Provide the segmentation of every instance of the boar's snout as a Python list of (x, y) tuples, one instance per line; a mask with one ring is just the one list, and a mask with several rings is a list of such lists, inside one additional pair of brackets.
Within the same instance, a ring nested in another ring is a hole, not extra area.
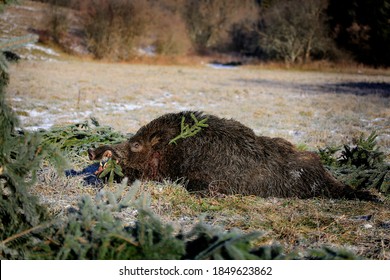
[(104, 145), (106, 146), (102, 146), (95, 149), (88, 149), (88, 155), (90, 160), (100, 160), (104, 158), (110, 158), (115, 156), (116, 159), (119, 156), (115, 152), (111, 146)]

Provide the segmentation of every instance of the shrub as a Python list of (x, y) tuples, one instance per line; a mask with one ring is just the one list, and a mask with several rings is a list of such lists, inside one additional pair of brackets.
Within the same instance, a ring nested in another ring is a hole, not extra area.
[(319, 154), (322, 161), (335, 176), (337, 178), (344, 183), (353, 187), (359, 190), (364, 189), (375, 189), (387, 195), (390, 195), (390, 165), (386, 163), (384, 153), (379, 150), (376, 141), (377, 134), (374, 132), (365, 139), (362, 134), (356, 142), (356, 145), (344, 145), (341, 147), (327, 147), (323, 149), (319, 149)]
[(160, 9), (156, 11), (154, 21), (155, 28), (153, 28), (155, 35), (156, 41), (152, 44), (154, 44), (156, 48), (156, 53), (164, 55), (185, 55), (190, 51), (192, 47), (191, 42), (188, 36), (186, 26), (184, 21), (179, 14), (175, 14), (169, 11), (165, 11)]
[(149, 7), (147, 2), (140, 0), (133, 0), (135, 1), (125, 0), (112, 1), (106, 0), (89, 0), (83, 7), (82, 11), (85, 17), (85, 21), (84, 26), (89, 49), (98, 59), (105, 58), (109, 58), (113, 60), (125, 60), (134, 55), (134, 51), (137, 45), (137, 41), (141, 35), (145, 33), (150, 21)]

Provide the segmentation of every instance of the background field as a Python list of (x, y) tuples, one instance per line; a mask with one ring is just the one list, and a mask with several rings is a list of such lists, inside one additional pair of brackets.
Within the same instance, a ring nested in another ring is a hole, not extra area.
[(194, 67), (186, 66), (164, 66), (113, 64), (70, 60), (47, 62), (43, 61), (23, 62), (11, 67), (11, 83), (8, 90), (10, 100), (22, 118), (25, 128), (46, 127), (55, 124), (63, 124), (84, 120), (91, 116), (96, 117), (99, 121), (125, 133), (134, 132), (141, 126), (164, 113), (183, 110), (200, 110), (221, 116), (238, 120), (254, 129), (257, 134), (283, 137), (297, 144), (304, 144), (313, 149), (323, 146), (349, 142), (362, 133), (368, 134), (375, 130), (379, 135), (379, 145), (388, 152), (390, 148), (390, 98), (390, 77), (386, 75), (366, 75), (362, 73), (347, 74), (334, 72), (332, 73), (300, 71), (267, 70), (254, 66), (231, 68), (216, 68), (212, 65), (206, 64)]

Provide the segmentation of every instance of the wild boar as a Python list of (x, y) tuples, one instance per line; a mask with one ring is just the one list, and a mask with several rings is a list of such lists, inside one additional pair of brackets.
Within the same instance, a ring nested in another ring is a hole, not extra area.
[[(88, 151), (90, 160), (97, 160), (105, 156), (111, 157), (119, 162), (130, 183), (137, 179), (160, 181), (164, 179), (177, 180), (184, 180), (186, 189), (191, 192), (209, 193), (210, 191), (226, 194), (254, 195), (264, 197), (288, 197), (307, 198), (319, 196), (337, 198), (364, 198), (365, 194), (359, 193), (339, 182), (328, 173), (315, 153), (306, 151), (299, 151), (289, 142), (281, 138), (272, 138), (264, 136), (257, 136), (253, 130), (235, 120), (221, 118), (199, 112), (183, 111), (185, 112), (167, 114), (155, 119), (139, 129), (137, 133), (127, 141), (116, 145), (99, 147)], [(196, 128), (200, 120), (204, 124), (188, 137), (180, 137), (184, 128)]]

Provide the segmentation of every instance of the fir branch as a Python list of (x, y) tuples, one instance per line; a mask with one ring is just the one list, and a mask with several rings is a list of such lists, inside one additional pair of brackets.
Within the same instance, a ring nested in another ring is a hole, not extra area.
[(377, 136), (376, 132), (372, 132), (366, 139), (362, 134), (356, 142), (356, 145), (350, 145), (346, 144), (338, 147), (327, 147), (324, 149), (319, 149), (319, 154), (323, 163), (333, 174), (339, 180), (343, 183), (359, 190), (364, 189), (376, 189), (385, 194), (386, 195), (390, 195), (390, 165), (385, 162), (385, 154), (379, 150), (376, 141)]
[(199, 121), (193, 113), (191, 113), (191, 117), (194, 122), (194, 123), (191, 127), (190, 125), (185, 123), (185, 118), (183, 115), (181, 122), (181, 130), (180, 134), (171, 140), (170, 140), (169, 144), (177, 144), (178, 139), (183, 139), (194, 136), (196, 134), (201, 131), (201, 129), (208, 126), (207, 122), (208, 118), (205, 118)]
[(45, 228), (51, 225), (53, 223), (44, 223), (46, 224), (42, 224), (23, 231), (13, 235), (0, 242), (1, 245), (5, 245), (5, 244), (22, 237), (31, 233), (32, 232), (36, 231), (36, 230)]
[(116, 144), (127, 140), (131, 135), (125, 135), (115, 131), (111, 127), (105, 126), (100, 126), (99, 122), (95, 119), (91, 117), (91, 124), (88, 120), (81, 123), (72, 124), (68, 126), (51, 128), (50, 130), (37, 132), (41, 135), (44, 143), (49, 143), (59, 147), (63, 152), (70, 152), (81, 155), (86, 154), (88, 149), (92, 147), (96, 147), (103, 144)]
[(195, 258), (196, 260), (209, 259), (213, 259), (213, 255), (220, 253), (224, 248), (229, 255), (229, 259), (246, 259), (255, 258), (255, 256), (250, 256), (249, 250), (250, 248), (250, 241), (251, 241), (263, 235), (259, 232), (254, 232), (247, 234), (243, 234), (236, 232), (232, 232), (225, 234), (220, 234), (215, 242), (209, 245), (207, 249), (199, 253)]
[(100, 173), (99, 178), (103, 178), (107, 175), (109, 174), (109, 177), (108, 182), (110, 186), (113, 184), (115, 175), (119, 176), (120, 177), (124, 177), (121, 166), (119, 165), (117, 161), (110, 158), (103, 166), (103, 171)]
[(129, 238), (127, 238), (118, 234), (112, 233), (114, 234), (110, 234), (109, 236), (122, 240), (136, 247), (138, 247), (140, 245), (139, 242), (134, 241)]

